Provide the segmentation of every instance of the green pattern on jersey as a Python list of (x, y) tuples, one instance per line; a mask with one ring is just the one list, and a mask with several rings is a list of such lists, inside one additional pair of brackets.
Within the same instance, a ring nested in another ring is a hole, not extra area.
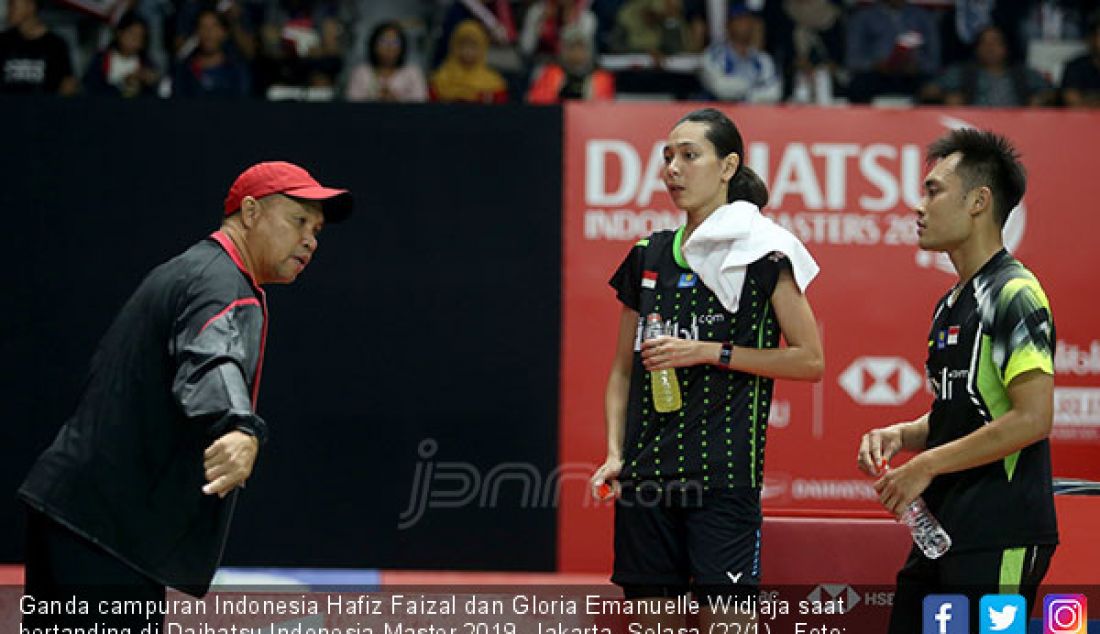
[(1002, 552), (1002, 557), (999, 581), (1000, 592), (1003, 594), (1013, 594), (1018, 592), (1022, 579), (1027, 548), (1023, 547), (1006, 549)]
[[(1011, 264), (996, 270), (990, 275), (980, 275), (973, 280), (981, 330), (978, 353), (976, 387), (989, 415), (988, 423), (1012, 409), (1007, 387), (1015, 377), (1033, 370), (1053, 374), (1052, 338), (1049, 301), (1034, 275), (1017, 261), (1013, 260)], [(1016, 452), (1003, 459), (1006, 478), (1012, 480), (1021, 453)]]
[[(751, 482), (753, 487), (757, 486), (758, 459), (757, 441), (758, 429), (760, 425), (759, 420), (763, 417), (766, 421), (766, 414), (761, 417), (761, 409), (768, 406), (767, 399), (761, 399), (761, 376), (755, 375), (752, 401), (750, 407), (750, 468)], [(764, 348), (765, 322), (767, 318), (769, 307), (769, 302), (765, 302), (760, 321), (756, 328), (758, 337), (757, 342), (758, 348)]]
[(681, 226), (675, 233), (672, 247), (673, 251), (673, 255), (677, 265), (686, 270), (691, 270), (690, 266), (684, 257), (682, 251), (683, 235), (685, 231), (685, 227)]

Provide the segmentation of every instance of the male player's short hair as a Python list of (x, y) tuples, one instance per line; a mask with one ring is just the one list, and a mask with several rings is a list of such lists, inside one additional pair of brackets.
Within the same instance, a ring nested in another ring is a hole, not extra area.
[(1022, 198), (1026, 189), (1026, 172), (1019, 159), (1019, 153), (1008, 139), (990, 131), (967, 128), (959, 128), (934, 141), (928, 148), (927, 159), (929, 163), (944, 159), (957, 152), (962, 156), (956, 169), (967, 191), (986, 185), (992, 191), (994, 218), (1003, 229), (1011, 212)]

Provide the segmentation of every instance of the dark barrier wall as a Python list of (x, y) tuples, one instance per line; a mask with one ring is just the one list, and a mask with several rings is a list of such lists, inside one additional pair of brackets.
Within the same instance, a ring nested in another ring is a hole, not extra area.
[[(555, 512), (550, 503), (525, 497), (556, 465), (560, 290), (561, 164), (562, 117), (559, 108), (466, 108), (333, 105), (67, 101), (0, 100), (4, 130), (0, 155), (0, 202), (7, 226), (0, 336), (3, 378), (0, 402), (0, 489), (0, 561), (21, 561), (23, 517), (13, 493), (36, 454), (47, 445), (75, 403), (86, 364), (100, 335), (146, 271), (216, 228), (225, 191), (242, 167), (271, 158), (299, 161), (324, 182), (350, 187), (357, 196), (358, 212), (347, 224), (325, 228), (316, 260), (294, 286), (268, 289), (272, 320), (259, 409), (273, 430), (238, 509), (224, 564), (250, 565), (551, 570), (555, 562)], [(398, 529), (418, 476), (459, 508), (429, 508), (406, 529)]]

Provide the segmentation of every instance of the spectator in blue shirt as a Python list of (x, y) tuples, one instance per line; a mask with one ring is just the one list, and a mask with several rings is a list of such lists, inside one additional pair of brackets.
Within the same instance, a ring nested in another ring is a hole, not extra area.
[(926, 9), (908, 4), (907, 0), (882, 0), (875, 4), (857, 11), (848, 23), (847, 64), (853, 74), (849, 92), (850, 101), (854, 103), (867, 103), (877, 96), (885, 94), (914, 95), (921, 84), (938, 71), (940, 63), (940, 51), (939, 34), (932, 17)]
[(185, 97), (244, 97), (249, 94), (251, 83), (249, 69), (228, 50), (229, 27), (224, 17), (212, 8), (201, 11), (197, 21), (197, 48), (182, 61), (176, 70), (173, 88), (175, 95)]
[(728, 101), (744, 101), (758, 103), (773, 103), (779, 100), (782, 94), (782, 83), (773, 60), (769, 54), (753, 46), (756, 19), (744, 5), (734, 4), (730, 10), (726, 42), (715, 42), (704, 51), (701, 69), (701, 82), (712, 98)]
[(716, 42), (708, 46), (704, 52), (700, 79), (709, 96), (724, 101), (747, 101), (759, 103), (773, 103), (782, 97), (783, 85), (771, 56), (752, 45), (753, 34), (756, 30), (756, 19), (743, 4), (735, 4), (729, 8), (726, 42)]

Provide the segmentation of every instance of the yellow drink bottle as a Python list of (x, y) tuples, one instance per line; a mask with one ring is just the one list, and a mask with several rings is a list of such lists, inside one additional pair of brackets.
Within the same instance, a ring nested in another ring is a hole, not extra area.
[[(651, 388), (654, 407), (657, 412), (664, 413), (678, 411), (682, 406), (682, 400), (676, 371), (672, 368), (650, 372)], [(648, 340), (665, 335), (665, 326), (660, 314), (652, 313), (647, 316), (644, 333), (644, 338)]]

